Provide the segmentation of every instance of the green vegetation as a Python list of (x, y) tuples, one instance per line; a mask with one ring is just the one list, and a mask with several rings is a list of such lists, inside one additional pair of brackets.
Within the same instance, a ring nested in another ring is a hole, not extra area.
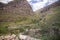
[[(37, 28), (36, 26), (37, 26), (37, 24), (39, 22), (39, 16), (36, 14), (32, 16), (20, 16), (15, 20), (10, 22), (10, 21), (8, 22), (7, 20), (6, 22), (0, 22), (0, 27), (3, 27), (1, 28), (2, 29), (1, 31), (2, 31), (1, 34), (2, 32), (5, 34), (6, 33), (8, 32), (8, 33), (18, 33), (19, 32), (20, 33), (20, 32), (24, 32), (27, 29), (35, 28), (35, 27)], [(4, 27), (6, 29), (6, 26), (8, 31), (6, 32), (6, 30), (5, 31), (3, 30)], [(10, 27), (15, 27), (16, 26), (17, 28), (10, 29)], [(32, 26), (34, 26), (32, 27)], [(9, 29), (8, 28), (9, 28)], [(4, 32), (3, 31), (4, 31)], [(5, 33), (4, 33), (5, 32)]]
[(4, 34), (8, 33), (8, 28), (6, 27), (0, 27), (0, 34)]
[[(40, 14), (34, 14), (33, 16), (19, 16), (18, 14), (15, 18), (14, 21), (6, 21), (6, 22), (0, 22), (0, 34), (6, 34), (6, 33), (15, 33), (16, 35), (17, 33), (24, 32), (25, 33), (28, 34), (28, 32), (26, 32), (26, 29), (43, 29), (41, 30), (41, 34), (38, 35), (42, 35), (42, 37), (39, 36), (35, 38), (41, 38), (42, 40), (60, 40), (59, 36), (60, 37), (60, 6), (59, 7), (51, 8), (48, 12), (43, 13), (44, 14), (46, 13), (46, 15), (45, 16), (41, 18)], [(3, 20), (4, 18), (7, 17), (7, 16), (5, 16), (3, 17)], [(33, 37), (36, 35), (34, 34)], [(13, 27), (16, 27), (16, 28), (13, 28)], [(0, 19), (2, 19), (2, 17)], [(12, 18), (13, 19), (14, 17)], [(12, 26), (12, 29), (11, 29)], [(8, 17), (10, 17), (8, 16)], [(1, 16), (1, 15), (0, 16)], [(11, 16), (11, 15), (10, 15)]]
[[(42, 23), (41, 27), (44, 33), (43, 34), (42, 39), (45, 40), (60, 40), (59, 36), (60, 38), (60, 17), (59, 19), (60, 15), (60, 6), (58, 7), (54, 8), (56, 9), (51, 9), (50, 12), (47, 12), (51, 14), (47, 14), (47, 15), (44, 20), (41, 21)], [(43, 24), (44, 22), (44, 26)]]

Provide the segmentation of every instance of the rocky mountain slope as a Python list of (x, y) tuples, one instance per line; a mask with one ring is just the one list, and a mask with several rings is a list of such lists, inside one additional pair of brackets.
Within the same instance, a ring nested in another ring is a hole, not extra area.
[[(25, 0), (15, 0), (7, 4), (4, 4), (0, 3), (0, 22), (7, 21), (13, 21), (20, 20), (20, 17), (23, 16), (30, 16), (34, 14), (34, 12), (33, 12), (31, 7), (27, 1)], [(41, 17), (45, 15), (46, 14), (42, 14), (47, 11), (51, 8), (53, 8), (57, 6), (60, 6), (60, 1), (59, 1), (55, 3), (53, 3), (53, 4), (43, 8), (35, 12), (37, 15), (37, 13), (40, 14)]]
[(15, 19), (19, 16), (23, 16), (34, 15), (32, 14), (33, 12), (30, 6), (26, 0), (14, 0), (14, 1), (7, 4), (4, 4), (0, 3), (1, 4), (0, 7), (0, 22), (5, 21), (10, 21)]

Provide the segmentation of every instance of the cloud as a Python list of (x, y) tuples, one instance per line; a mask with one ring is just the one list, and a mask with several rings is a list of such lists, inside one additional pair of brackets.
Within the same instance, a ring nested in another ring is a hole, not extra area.
[(14, 0), (0, 0), (1, 3), (7, 4), (12, 1)]

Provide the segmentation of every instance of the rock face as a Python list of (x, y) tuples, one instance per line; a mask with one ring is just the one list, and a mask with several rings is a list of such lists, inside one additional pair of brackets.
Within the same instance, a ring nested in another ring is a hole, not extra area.
[[(0, 3), (1, 4), (0, 7), (0, 15), (1, 19), (0, 17), (0, 22), (5, 21), (11, 21), (12, 19), (17, 19), (18, 17), (19, 16), (24, 16), (33, 15), (33, 13), (32, 9), (26, 0), (14, 0), (14, 1), (7, 3), (9, 4), (4, 4)], [(3, 18), (4, 17), (6, 18)], [(13, 21), (14, 21), (15, 20), (13, 20)], [(17, 18), (16, 18), (16, 17), (17, 17)]]
[[(20, 15), (23, 14), (24, 15), (24, 14), (31, 14), (32, 13), (32, 10), (30, 6), (26, 0), (16, 0), (9, 3), (8, 4), (2, 4), (2, 3), (0, 3), (2, 6), (1, 7), (2, 8), (2, 11), (5, 11), (6, 13), (17, 13), (17, 14), (20, 14)], [(3, 7), (2, 7), (3, 6)]]

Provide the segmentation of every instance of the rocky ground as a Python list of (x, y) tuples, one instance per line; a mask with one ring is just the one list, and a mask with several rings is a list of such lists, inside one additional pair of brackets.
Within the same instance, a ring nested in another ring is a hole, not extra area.
[(26, 35), (18, 34), (20, 35), (11, 34), (13, 35), (10, 34), (8, 35), (0, 36), (0, 40), (39, 40), (41, 39), (37, 39)]

